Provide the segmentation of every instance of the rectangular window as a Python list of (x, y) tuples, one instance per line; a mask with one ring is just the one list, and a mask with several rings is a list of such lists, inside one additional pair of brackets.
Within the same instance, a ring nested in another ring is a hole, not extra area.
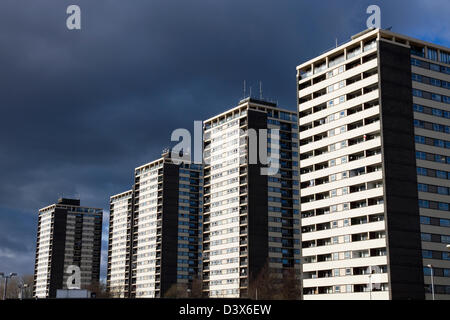
[(440, 61), (443, 63), (450, 64), (450, 53), (442, 51), (440, 53)]
[(413, 89), (413, 95), (417, 97), (422, 97), (422, 91), (417, 89)]
[(424, 241), (430, 242), (431, 240), (431, 234), (423, 233), (421, 233), (421, 240)]
[(422, 208), (429, 208), (429, 202), (430, 201), (426, 200), (419, 199), (419, 207)]
[(427, 169), (425, 168), (417, 167), (417, 173), (418, 175), (427, 176)]
[(447, 172), (443, 171), (441, 171), (437, 170), (436, 173), (436, 177), (442, 179), (447, 179)]
[(414, 73), (412, 75), (412, 79), (413, 81), (422, 82), (422, 76)]
[(448, 211), (449, 209), (449, 204), (447, 203), (442, 203), (440, 202), (438, 206), (439, 210), (444, 211)]
[(442, 102), (449, 104), (450, 104), (450, 97), (446, 96), (442, 96)]
[(436, 49), (428, 48), (428, 59), (435, 61), (437, 61), (438, 57), (437, 51)]
[(441, 243), (450, 244), (450, 236), (442, 235), (441, 238)]
[(443, 111), (439, 109), (434, 109), (433, 107), (432, 113), (435, 117), (436, 116), (442, 117), (443, 115)]
[(438, 94), (432, 93), (431, 98), (432, 96), (432, 100), (439, 102), (442, 102), (442, 96)]
[(438, 72), (441, 72), (441, 69), (439, 65), (433, 64), (431, 62), (430, 66), (430, 70)]
[(423, 113), (424, 109), (423, 111), (423, 106), (416, 104), (413, 105), (413, 109), (416, 113), (417, 112)]
[(445, 227), (450, 227), (450, 220), (446, 219), (440, 219), (440, 226)]
[(422, 250), (422, 257), (425, 258), (431, 259), (432, 257), (432, 251), (428, 250)]
[(421, 216), (420, 219), (420, 223), (424, 225), (429, 225), (431, 224), (431, 220), (430, 217)]

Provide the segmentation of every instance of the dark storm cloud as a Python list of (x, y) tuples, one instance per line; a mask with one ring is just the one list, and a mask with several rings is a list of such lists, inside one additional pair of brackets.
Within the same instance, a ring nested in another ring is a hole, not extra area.
[[(0, 268), (32, 273), (36, 215), (37, 209), (53, 202), (60, 195), (80, 195), (83, 204), (107, 208), (109, 196), (130, 188), (133, 167), (154, 159), (169, 142), (171, 131), (178, 127), (192, 128), (192, 121), (204, 119), (235, 105), (241, 96), (243, 79), (257, 93), (259, 79), (263, 82), (264, 95), (291, 109), (295, 109), (295, 66), (307, 59), (333, 46), (336, 38), (341, 42), (365, 28), (365, 8), (375, 2), (382, 7), (383, 27), (393, 26), (394, 31), (449, 44), (448, 1), (251, 1), (169, 1), (153, 1), (149, 0), (119, 1), (2, 0), (0, 4), (0, 189)], [(66, 9), (69, 4), (79, 4), (82, 11), (82, 31), (68, 31), (65, 26)], [(14, 240), (20, 233), (26, 244)], [(27, 261), (23, 254), (31, 254)], [(14, 260), (11, 253), (19, 256)]]

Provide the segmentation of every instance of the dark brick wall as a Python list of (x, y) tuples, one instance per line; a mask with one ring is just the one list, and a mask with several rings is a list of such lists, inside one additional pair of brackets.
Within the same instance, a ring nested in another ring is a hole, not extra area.
[(179, 186), (179, 166), (165, 162), (164, 166), (163, 199), (162, 232), (161, 278), (161, 297), (164, 297), (165, 293), (169, 290), (172, 285), (176, 284), (177, 280), (177, 257), (178, 235), (178, 208)]
[[(250, 277), (256, 277), (260, 271), (268, 261), (268, 204), (267, 200), (268, 196), (268, 183), (266, 175), (261, 175), (261, 166), (258, 155), (258, 164), (252, 164), (248, 166), (248, 269)], [(248, 128), (255, 129), (258, 134), (258, 153), (259, 151), (259, 129), (267, 129), (267, 115), (260, 112), (248, 110)]]
[(381, 109), (383, 160), (387, 234), (391, 299), (424, 299), (424, 288), (421, 249), (420, 222), (418, 203), (417, 182), (415, 152), (412, 101), (412, 88), (410, 58), (410, 53), (408, 48), (380, 41), (379, 46), (380, 103)]

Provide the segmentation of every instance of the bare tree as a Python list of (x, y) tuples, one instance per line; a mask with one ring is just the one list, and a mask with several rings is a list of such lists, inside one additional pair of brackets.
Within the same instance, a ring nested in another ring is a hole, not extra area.
[(95, 282), (88, 285), (83, 286), (83, 289), (90, 291), (91, 293), (95, 294), (96, 298), (111, 298), (111, 293), (106, 290), (106, 285), (102, 282)]
[(270, 300), (274, 299), (277, 294), (277, 280), (273, 272), (270, 271), (268, 263), (266, 263), (255, 278), (250, 277), (249, 286), (249, 293), (248, 291), (249, 298), (256, 299)]
[[(17, 276), (7, 280), (8, 282), (6, 295), (6, 299), (18, 299), (20, 296), (21, 291), (23, 295), (22, 298), (32, 298), (32, 294), (34, 282), (34, 275), (24, 275), (22, 276)], [(4, 279), (2, 279), (0, 286), (0, 299), (3, 299), (4, 289)]]
[(175, 283), (168, 289), (164, 295), (164, 298), (185, 298), (189, 297), (189, 288), (187, 284), (181, 283)]
[(250, 279), (249, 294), (249, 298), (267, 300), (295, 300), (300, 299), (300, 280), (297, 274), (293, 268), (285, 270), (283, 273), (276, 272), (269, 268), (269, 264), (267, 262), (254, 279)]
[(177, 284), (173, 284), (166, 292), (164, 295), (164, 298), (177, 298)]
[(203, 279), (200, 277), (195, 276), (192, 281), (191, 286), (191, 293), (190, 297), (192, 298), (196, 298), (198, 299), (203, 298)]
[(300, 278), (298, 273), (296, 272), (294, 268), (290, 268), (292, 269), (285, 270), (283, 274), (283, 278), (281, 282), (281, 287), (282, 299), (287, 300), (299, 300), (301, 296)]

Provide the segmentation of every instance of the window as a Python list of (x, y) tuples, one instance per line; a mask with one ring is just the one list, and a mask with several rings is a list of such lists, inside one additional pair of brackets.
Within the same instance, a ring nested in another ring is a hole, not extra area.
[(423, 106), (415, 104), (413, 106), (414, 111), (417, 112), (423, 113), (424, 109), (423, 111)]
[(431, 240), (431, 234), (422, 233), (421, 236), (421, 240), (424, 241), (430, 242)]
[(450, 236), (442, 235), (441, 238), (441, 242), (446, 244), (450, 244)]
[(431, 224), (431, 220), (430, 217), (421, 216), (420, 219), (420, 223), (425, 225), (429, 225)]
[(434, 86), (441, 87), (441, 80), (433, 78), (430, 78), (430, 84)]
[(421, 136), (415, 136), (415, 141), (416, 143), (425, 144), (425, 137)]
[(438, 57), (437, 51), (436, 49), (428, 48), (428, 59), (432, 60), (437, 61)]
[(422, 250), (422, 257), (425, 258), (431, 259), (432, 257), (432, 251), (428, 250)]
[(442, 179), (447, 179), (447, 172), (443, 171), (441, 171), (437, 170), (436, 173), (436, 177)]
[(432, 100), (440, 102), (442, 102), (442, 96), (438, 94), (432, 93)]
[(422, 91), (417, 89), (413, 89), (413, 95), (417, 97), (422, 97)]
[(441, 51), (440, 54), (440, 61), (443, 63), (450, 64), (450, 53), (444, 52), (445, 51)]
[(419, 199), (419, 207), (422, 208), (429, 208), (429, 201), (427, 200), (423, 200)]
[(442, 102), (449, 104), (450, 104), (450, 97), (446, 96), (442, 96)]
[(411, 45), (411, 54), (417, 56), (423, 57), (425, 56), (425, 52), (424, 47), (414, 46), (416, 45)]
[(450, 227), (450, 220), (446, 219), (440, 219), (440, 226), (445, 227)]
[(442, 71), (441, 70), (440, 66), (435, 64), (430, 64), (430, 70), (438, 72)]
[(422, 76), (414, 73), (412, 75), (412, 79), (413, 81), (422, 82)]
[(439, 109), (434, 109), (433, 107), (432, 112), (432, 114), (435, 116), (443, 117), (443, 111)]
[(418, 175), (427, 176), (427, 169), (425, 168), (417, 167), (417, 173)]

